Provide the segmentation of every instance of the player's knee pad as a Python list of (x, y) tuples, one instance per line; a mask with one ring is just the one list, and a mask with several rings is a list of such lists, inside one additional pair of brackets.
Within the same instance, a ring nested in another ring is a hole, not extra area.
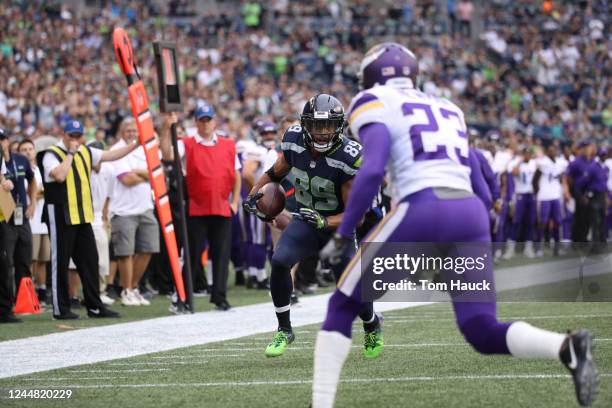
[(461, 325), (460, 329), (467, 342), (478, 352), (484, 354), (498, 354), (503, 353), (506, 346), (505, 339), (506, 328), (504, 327), (503, 334), (501, 330), (502, 325), (498, 323), (497, 319), (494, 315), (482, 314), (473, 317)]

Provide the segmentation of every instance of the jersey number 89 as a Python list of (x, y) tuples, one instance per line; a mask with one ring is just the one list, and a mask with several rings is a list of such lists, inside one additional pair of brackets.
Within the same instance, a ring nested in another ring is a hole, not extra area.
[[(334, 184), (331, 180), (316, 176), (310, 179), (308, 173), (295, 167), (291, 170), (295, 177), (295, 193), (296, 201), (305, 207), (312, 208), (319, 211), (333, 211), (337, 209), (339, 203), (335, 193), (335, 188)], [(313, 205), (313, 198), (314, 200), (314, 208)]]

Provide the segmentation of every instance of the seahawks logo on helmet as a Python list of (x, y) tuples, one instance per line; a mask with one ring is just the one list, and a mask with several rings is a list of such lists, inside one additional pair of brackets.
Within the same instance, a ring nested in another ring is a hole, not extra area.
[(311, 98), (304, 106), (301, 116), (301, 123), (305, 145), (319, 152), (324, 153), (332, 149), (339, 143), (341, 143), (341, 135), (345, 126), (344, 109), (340, 101), (331, 95), (325, 94), (318, 94)]

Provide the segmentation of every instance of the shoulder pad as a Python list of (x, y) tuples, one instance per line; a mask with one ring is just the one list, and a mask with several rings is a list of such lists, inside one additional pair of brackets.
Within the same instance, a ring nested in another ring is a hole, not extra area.
[(282, 151), (287, 151), (291, 150), (297, 153), (303, 153), (306, 149), (304, 142), (302, 131), (302, 127), (299, 125), (293, 125), (286, 130), (281, 143), (281, 147)]

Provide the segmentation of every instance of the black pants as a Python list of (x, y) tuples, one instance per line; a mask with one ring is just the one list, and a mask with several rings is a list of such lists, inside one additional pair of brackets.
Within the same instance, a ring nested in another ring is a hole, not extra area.
[(597, 242), (606, 243), (605, 218), (606, 210), (606, 201), (605, 192), (594, 192), (589, 199), (588, 210), (589, 221), (592, 237), (592, 242)]
[(6, 232), (3, 227), (6, 222), (0, 222), (0, 316), (4, 316), (12, 314), (12, 310), (13, 304), (12, 300), (13, 296), (12, 280), (9, 265), (5, 244)]
[(69, 282), (68, 278), (69, 274), (68, 269), (70, 258), (74, 261), (81, 280), (86, 305), (88, 309), (105, 308), (100, 300), (99, 287), (99, 276), (98, 255), (95, 238), (91, 224), (67, 225), (64, 219), (64, 213), (61, 206), (47, 204), (48, 214), (48, 225), (50, 234), (51, 252), (51, 278), (53, 309), (53, 315), (67, 314), (70, 310)]
[(218, 304), (226, 299), (231, 241), (231, 218), (219, 216), (189, 216), (188, 221), (189, 244), (191, 265), (193, 273), (198, 270), (197, 265), (201, 264), (201, 250), (204, 244), (204, 240), (208, 241), (209, 258), (212, 262), (212, 268), (213, 282), (211, 288), (211, 295), (210, 299), (211, 303)]
[(11, 223), (2, 223), (0, 227), (4, 230), (4, 241), (9, 267), (9, 271), (14, 271), (14, 276), (11, 272), (11, 275), (15, 277), (11, 281), (11, 287), (14, 288), (14, 295), (11, 300), (13, 304), (22, 278), (30, 276), (30, 268), (32, 261), (32, 235), (29, 223), (26, 219), (23, 225), (16, 226)]
[(574, 196), (576, 207), (573, 220), (572, 229), (572, 242), (586, 242), (589, 230), (589, 202), (587, 197), (579, 194), (575, 194)]

